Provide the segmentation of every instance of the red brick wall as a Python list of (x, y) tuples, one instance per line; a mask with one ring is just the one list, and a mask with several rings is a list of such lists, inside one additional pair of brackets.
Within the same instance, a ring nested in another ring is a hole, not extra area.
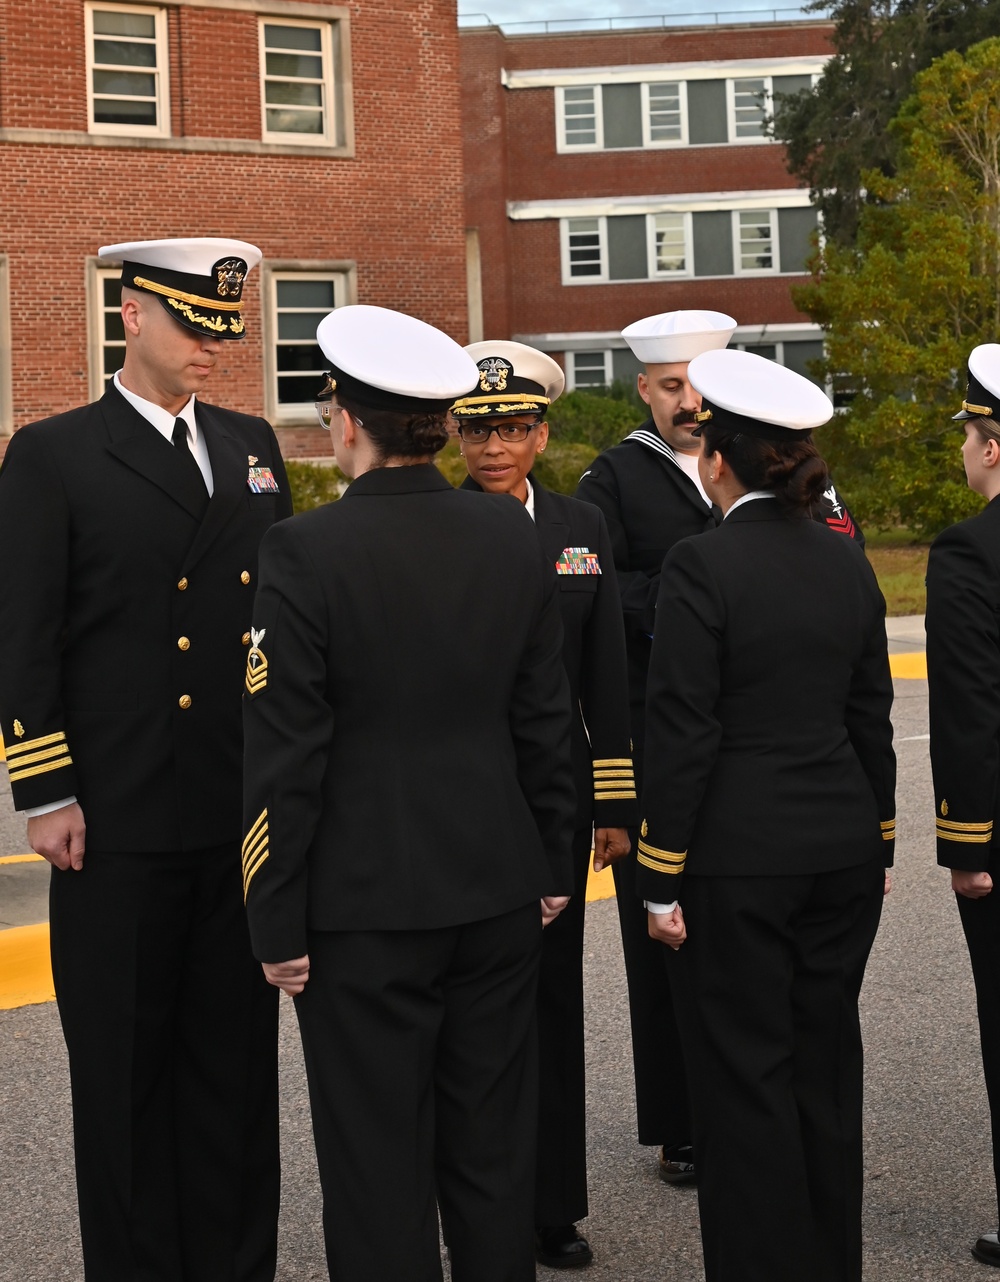
[[(82, 403), (88, 398), (85, 260), (102, 244), (122, 240), (189, 235), (232, 236), (257, 243), (272, 260), (355, 260), (359, 301), (409, 311), (467, 342), (467, 320), (458, 47), (454, 0), (383, 0), (351, 5), (356, 156), (346, 157), (198, 152), (0, 141), (0, 252), (9, 255), (14, 426)], [(261, 123), (256, 13), (179, 6), (170, 11), (172, 126), (175, 135), (260, 140)], [(45, 5), (0, 4), (0, 127), (86, 130), (84, 25), (80, 0), (49, 0)], [(259, 273), (247, 285), (247, 340), (230, 344), (208, 390), (209, 398), (248, 412), (263, 412), (263, 381)], [(306, 452), (327, 439), (317, 431), (287, 429), (287, 452)]]
[(813, 55), (831, 52), (832, 24), (803, 23), (750, 27), (504, 37), (498, 29), (464, 29), (460, 42), (465, 137), (466, 205), (468, 225), (479, 229), (483, 264), (484, 322), (487, 336), (617, 329), (641, 316), (680, 307), (700, 307), (731, 312), (744, 324), (803, 321), (789, 297), (789, 277), (739, 278), (566, 287), (561, 284), (558, 221), (512, 221), (506, 217), (506, 201), (793, 188), (780, 146), (762, 144), (557, 154), (554, 88), (504, 90), (500, 84), (500, 70), (574, 68)]

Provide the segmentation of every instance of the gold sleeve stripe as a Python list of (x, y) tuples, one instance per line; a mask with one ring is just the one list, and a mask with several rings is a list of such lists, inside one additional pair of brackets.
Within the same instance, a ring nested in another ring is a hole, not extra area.
[(684, 862), (683, 858), (678, 866), (669, 866), (654, 860), (642, 852), (640, 842), (640, 850), (637, 856), (637, 861), (647, 867), (656, 872), (668, 875), (678, 875), (684, 871)]
[(266, 846), (254, 864), (247, 868), (244, 874), (244, 902), (246, 902), (249, 889), (253, 879), (269, 856), (269, 852)]
[(617, 799), (624, 799), (637, 800), (637, 795), (635, 789), (622, 791), (595, 790), (594, 798), (595, 802)]
[(67, 752), (56, 760), (50, 761), (45, 764), (34, 766), (28, 769), (11, 770), (9, 776), (10, 782), (17, 782), (72, 765), (72, 759)]
[(266, 848), (268, 844), (268, 829), (266, 824), (252, 845), (247, 848), (242, 858), (242, 866), (245, 873), (247, 868), (254, 860), (261, 850)]
[(892, 828), (883, 828), (882, 835), (884, 841), (893, 841), (896, 837), (896, 832), (894, 827)]
[(880, 821), (880, 825), (882, 829), (890, 828), (894, 828), (896, 825), (896, 820), (894, 817), (893, 819), (882, 821)]
[(242, 844), (242, 849), (244, 854), (255, 839), (262, 826), (267, 824), (268, 812), (266, 806), (251, 826), (246, 835)]
[(66, 743), (66, 733), (61, 731), (21, 743), (9, 744), (5, 746), (8, 760), (18, 755), (34, 751), (58, 743)]
[(936, 834), (938, 839), (957, 843), (990, 844), (992, 840), (992, 834), (988, 833), (974, 834), (968, 833), (960, 834), (937, 827)]
[(938, 828), (948, 829), (957, 832), (991, 832), (993, 825), (993, 821), (968, 823), (953, 821), (937, 817), (936, 822)]
[(594, 769), (594, 775), (595, 781), (623, 779), (634, 779), (634, 771), (630, 769), (626, 770), (598, 770)]
[[(682, 868), (686, 860), (687, 851), (681, 852), (671, 852), (654, 847), (640, 839), (639, 844), (639, 854), (640, 862), (646, 862), (647, 866), (654, 867), (660, 865), (680, 865)], [(641, 859), (644, 854), (648, 858), (645, 860)], [(656, 862), (650, 864), (649, 859)]]
[(599, 769), (612, 768), (627, 768), (632, 771), (633, 765), (631, 758), (620, 758), (616, 759), (594, 759), (592, 764), (595, 771)]
[(68, 744), (63, 742), (52, 746), (38, 752), (16, 757), (11, 764), (13, 769), (18, 769), (41, 762), (48, 761), (61, 756), (69, 758)]

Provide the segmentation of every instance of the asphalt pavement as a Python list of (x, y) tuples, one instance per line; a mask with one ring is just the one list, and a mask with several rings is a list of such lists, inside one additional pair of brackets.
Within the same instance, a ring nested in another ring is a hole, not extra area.
[[(995, 1275), (971, 1258), (968, 1248), (979, 1233), (998, 1226), (971, 973), (947, 876), (934, 862), (933, 811), (928, 755), (926, 681), (897, 680), (894, 720), (899, 770), (897, 868), (861, 997), (866, 1046), (866, 1131), (865, 1282), (948, 1282)], [(586, 946), (591, 1214), (583, 1226), (595, 1251), (595, 1264), (580, 1275), (590, 1282), (702, 1282), (696, 1191), (667, 1187), (657, 1177), (654, 1151), (634, 1143), (634, 1113), (626, 994), (615, 903), (611, 900), (588, 905)], [(0, 1282), (52, 1282), (83, 1279), (75, 1208), (66, 1063), (55, 1007), (52, 1003), (0, 1012)], [(301, 1058), (291, 1003), (282, 1001), (283, 1194), (279, 1282), (320, 1282), (326, 1277), (320, 1228), (320, 1205)], [(0, 925), (43, 920), (46, 869), (38, 864), (0, 865)], [(23, 826), (0, 796), (0, 855), (24, 851)], [(891, 620), (890, 650), (906, 654), (923, 647), (920, 620)], [(810, 1261), (801, 1261), (802, 1282), (811, 1278)], [(540, 1267), (539, 1279), (559, 1276)], [(748, 1256), (761, 1245), (749, 1240)]]

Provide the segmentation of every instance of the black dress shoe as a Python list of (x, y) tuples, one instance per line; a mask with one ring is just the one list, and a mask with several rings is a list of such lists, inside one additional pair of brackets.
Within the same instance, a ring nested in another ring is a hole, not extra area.
[(536, 1261), (550, 1268), (582, 1268), (592, 1263), (593, 1254), (588, 1242), (577, 1230), (574, 1224), (535, 1229)]
[(662, 1145), (659, 1154), (659, 1175), (666, 1183), (677, 1186), (696, 1184), (697, 1179), (692, 1145), (684, 1145), (669, 1147)]
[(980, 1262), (1000, 1268), (1000, 1242), (997, 1231), (985, 1234), (978, 1238), (971, 1250), (972, 1255)]

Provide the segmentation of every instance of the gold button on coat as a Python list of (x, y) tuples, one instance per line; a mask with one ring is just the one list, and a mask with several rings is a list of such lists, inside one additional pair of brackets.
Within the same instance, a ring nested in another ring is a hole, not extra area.
[(187, 651), (190, 647), (191, 643), (189, 638), (185, 636), (178, 637), (177, 646), (182, 651)]
[(188, 585), (188, 579), (185, 577), (183, 577), (178, 581), (177, 586), (178, 590), (183, 591), (187, 589)]
[(192, 705), (192, 700), (190, 696), (184, 693), (178, 700), (179, 707), (184, 710), (189, 709)]
[(249, 632), (245, 632), (242, 636), (242, 644), (247, 647), (250, 644), (251, 636)]
[(244, 570), (241, 574), (240, 578), (242, 583), (246, 585), (250, 583), (251, 577), (250, 573), (248, 571)]

